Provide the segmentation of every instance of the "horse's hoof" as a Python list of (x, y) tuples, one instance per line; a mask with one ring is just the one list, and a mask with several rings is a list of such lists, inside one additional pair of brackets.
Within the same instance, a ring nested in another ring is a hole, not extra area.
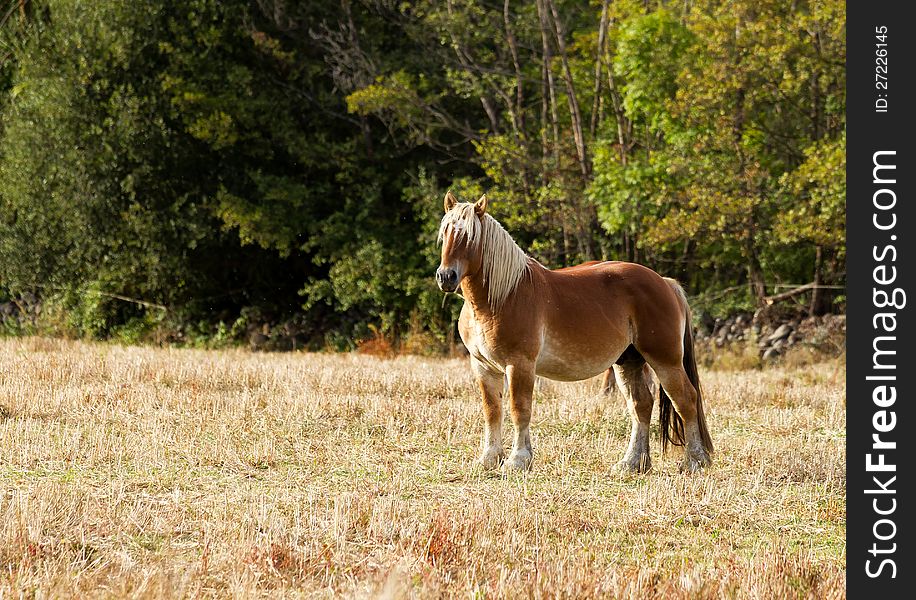
[(647, 454), (643, 454), (641, 455), (637, 455), (631, 458), (624, 458), (615, 465), (615, 470), (621, 473), (636, 473), (634, 474), (647, 473), (651, 468), (651, 457)]
[(704, 453), (696, 456), (685, 456), (684, 460), (680, 463), (679, 468), (680, 472), (690, 474), (701, 472), (706, 467), (710, 466), (712, 462), (709, 456)]
[(482, 454), (477, 461), (478, 466), (486, 470), (498, 469), (505, 459), (505, 453), (500, 449), (487, 449)]
[(519, 472), (528, 470), (531, 468), (532, 456), (530, 452), (525, 451), (523, 452), (513, 452), (503, 465), (503, 466), (507, 472)]

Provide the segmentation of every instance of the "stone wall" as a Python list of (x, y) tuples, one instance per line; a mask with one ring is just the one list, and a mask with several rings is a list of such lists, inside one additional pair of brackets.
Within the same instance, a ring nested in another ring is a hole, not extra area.
[(702, 324), (697, 331), (697, 339), (706, 340), (720, 348), (740, 344), (756, 344), (762, 360), (771, 361), (784, 354), (791, 348), (798, 345), (804, 345), (833, 354), (840, 352), (845, 347), (846, 319), (845, 315), (828, 315), (813, 317), (768, 314), (763, 311), (758, 311), (754, 314), (738, 314), (726, 319), (718, 319)]

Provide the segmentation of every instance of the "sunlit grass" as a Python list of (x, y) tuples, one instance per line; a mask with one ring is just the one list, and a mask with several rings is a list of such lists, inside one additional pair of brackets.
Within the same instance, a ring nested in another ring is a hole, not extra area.
[(697, 477), (677, 473), (677, 451), (664, 458), (653, 440), (654, 470), (646, 476), (622, 477), (611, 470), (627, 443), (628, 421), (621, 398), (596, 399), (597, 380), (572, 384), (543, 382), (536, 394), (533, 422), (535, 464), (529, 475), (507, 477), (470, 468), (479, 444), (479, 405), (466, 361), (404, 357), (386, 361), (361, 355), (265, 354), (124, 347), (32, 338), (0, 341), (0, 595), (178, 597), (198, 596), (573, 597), (843, 597), (845, 578), (845, 419), (843, 375), (832, 362), (794, 369), (702, 372), (709, 423), (717, 450), (713, 467)]

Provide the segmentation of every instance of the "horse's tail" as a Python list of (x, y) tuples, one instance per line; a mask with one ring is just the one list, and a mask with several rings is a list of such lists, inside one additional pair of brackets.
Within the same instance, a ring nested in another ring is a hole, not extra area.
[[(696, 391), (697, 395), (697, 401), (696, 408), (699, 433), (704, 447), (709, 454), (713, 454), (713, 445), (706, 422), (703, 406), (702, 395), (695, 355), (695, 345), (692, 322), (692, 314), (684, 290), (676, 280), (666, 277), (665, 280), (676, 294), (685, 314), (685, 327), (683, 349), (683, 365), (689, 381)], [(681, 446), (685, 443), (683, 424), (681, 417), (673, 410), (671, 399), (664, 390), (663, 386), (659, 386), (660, 406), (660, 421), (663, 452), (667, 450), (668, 443)]]

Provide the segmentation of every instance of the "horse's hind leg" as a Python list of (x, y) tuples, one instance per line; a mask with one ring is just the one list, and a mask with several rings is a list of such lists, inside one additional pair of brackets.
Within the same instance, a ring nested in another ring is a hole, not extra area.
[(617, 389), (617, 382), (613, 368), (608, 368), (603, 377), (601, 388), (599, 395), (601, 397), (609, 398), (613, 396)]
[(638, 360), (632, 360), (614, 366), (620, 388), (626, 397), (632, 423), (630, 442), (623, 459), (616, 464), (617, 468), (623, 471), (645, 473), (651, 468), (651, 460), (649, 452), (649, 427), (654, 400), (649, 391), (646, 379), (645, 362)]
[(654, 399), (658, 394), (658, 381), (656, 376), (654, 372), (650, 367), (648, 363), (644, 364), (644, 368), (645, 380), (650, 394)]
[(704, 445), (699, 428), (697, 402), (698, 394), (681, 365), (662, 367), (653, 365), (662, 387), (670, 397), (679, 416), (683, 423), (683, 432), (685, 451), (684, 459), (680, 466), (681, 471), (695, 472), (711, 464), (711, 459)]
[(503, 374), (491, 372), (472, 359), (473, 369), (481, 394), (484, 417), (484, 427), (481, 445), (481, 455), (477, 461), (484, 469), (493, 469), (499, 467), (505, 456), (502, 443), (502, 406)]

